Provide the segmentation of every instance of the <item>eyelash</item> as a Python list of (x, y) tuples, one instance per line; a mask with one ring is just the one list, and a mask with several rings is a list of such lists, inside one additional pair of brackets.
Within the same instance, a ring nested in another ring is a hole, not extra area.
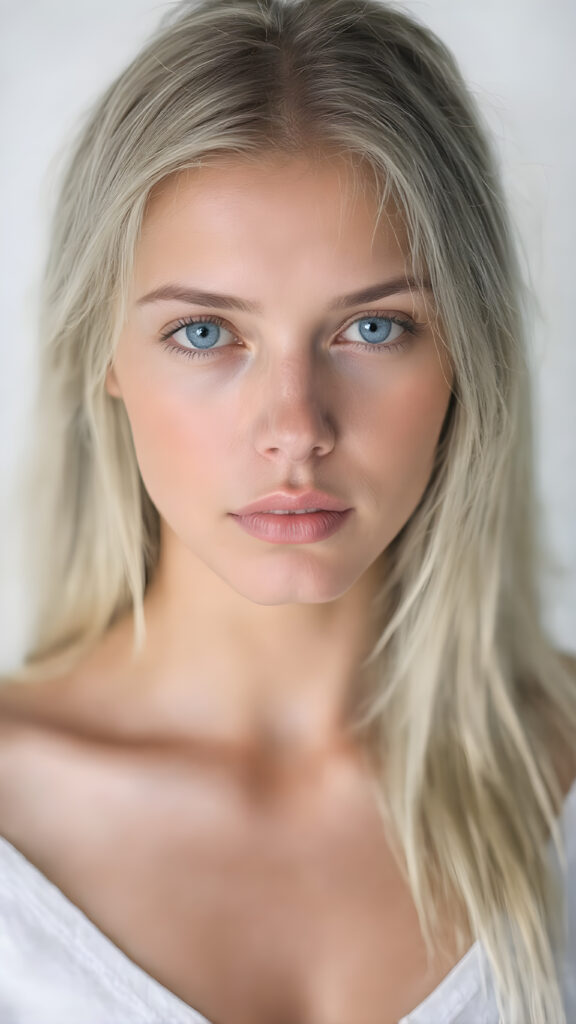
[[(215, 315), (200, 316), (183, 318), (167, 331), (160, 336), (162, 347), (169, 351), (187, 358), (210, 358), (222, 349), (203, 350), (186, 349), (177, 344), (168, 343), (168, 339), (187, 326), (199, 323), (214, 323), (229, 330), (225, 321)], [(413, 336), (417, 336), (427, 325), (399, 316), (390, 316), (385, 313), (372, 311), (358, 316), (343, 328), (340, 333), (342, 333), (359, 321), (374, 318), (383, 318), (401, 327)], [(409, 340), (404, 340), (380, 345), (358, 342), (348, 342), (352, 347), (363, 351), (380, 352), (400, 351), (408, 346)]]

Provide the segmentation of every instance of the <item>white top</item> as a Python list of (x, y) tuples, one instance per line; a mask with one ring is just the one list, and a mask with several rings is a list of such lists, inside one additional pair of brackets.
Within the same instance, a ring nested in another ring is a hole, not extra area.
[[(0, 836), (0, 1019), (3, 1024), (214, 1024), (151, 977), (109, 940), (71, 900), (4, 838)], [(478, 940), (427, 998), (397, 1024), (498, 1024), (496, 1001), (486, 956)], [(567, 1022), (576, 1022), (576, 780), (565, 800), (560, 820), (565, 839), (567, 859), (566, 892), (568, 939), (561, 973)]]

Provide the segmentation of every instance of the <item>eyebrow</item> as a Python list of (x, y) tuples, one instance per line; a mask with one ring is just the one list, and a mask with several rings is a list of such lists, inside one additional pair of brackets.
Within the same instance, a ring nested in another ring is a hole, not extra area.
[[(164, 301), (178, 301), (215, 308), (222, 308), (258, 314), (262, 312), (262, 308), (259, 304), (229, 295), (215, 293), (197, 289), (177, 283), (167, 283), (139, 298), (136, 303), (137, 306)], [(338, 297), (329, 304), (328, 309), (332, 311), (339, 310), (363, 303), (367, 303), (406, 291), (419, 290), (417, 283), (412, 276), (402, 276)], [(431, 284), (427, 276), (422, 282), (423, 290), (432, 291)]]

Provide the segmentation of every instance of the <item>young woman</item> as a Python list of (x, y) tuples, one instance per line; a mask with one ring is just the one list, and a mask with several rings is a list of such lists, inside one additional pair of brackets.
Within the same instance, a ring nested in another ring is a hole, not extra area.
[(453, 57), (434, 34), (397, 9), (375, 0), (202, 0), (172, 7), (151, 40), (90, 111), (73, 146), (55, 209), (41, 313), (38, 455), (28, 494), (38, 610), (30, 650), (0, 693), (0, 1001), (2, 1020), (19, 1024), (201, 1023), (208, 1024), (566, 1024), (576, 1019), (576, 673), (547, 637), (540, 611), (524, 291), (492, 146)]

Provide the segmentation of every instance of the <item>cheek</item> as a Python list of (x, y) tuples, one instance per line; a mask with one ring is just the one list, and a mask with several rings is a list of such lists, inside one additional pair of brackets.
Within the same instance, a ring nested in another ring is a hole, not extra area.
[(216, 452), (226, 447), (226, 419), (211, 406), (176, 388), (162, 387), (157, 380), (154, 386), (147, 385), (142, 381), (133, 381), (134, 385), (124, 396), (141, 475), (153, 501), (160, 508), (175, 497), (186, 500), (186, 495), (198, 495), (198, 487), (204, 488), (216, 472), (219, 461)]
[(409, 381), (396, 393), (385, 411), (385, 417), (396, 440), (416, 452), (419, 448), (434, 449), (449, 401), (449, 391), (444, 381), (429, 381), (425, 379)]
[(385, 485), (396, 484), (403, 492), (407, 490), (419, 497), (426, 484), (433, 465), (435, 451), (449, 403), (451, 391), (449, 380), (445, 378), (440, 368), (436, 367), (432, 371), (408, 373), (394, 381), (394, 385), (380, 393), (377, 400), (364, 408), (370, 410), (363, 434), (367, 439), (372, 461), (376, 461), (382, 472)]

